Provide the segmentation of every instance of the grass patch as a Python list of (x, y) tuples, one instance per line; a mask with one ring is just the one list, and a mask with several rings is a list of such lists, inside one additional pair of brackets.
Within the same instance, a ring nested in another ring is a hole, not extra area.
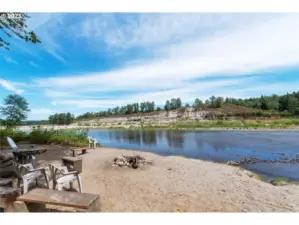
[(261, 181), (269, 183), (275, 186), (281, 186), (290, 184), (294, 184), (298, 185), (299, 183), (298, 181), (295, 181), (289, 178), (285, 177), (280, 177), (272, 179), (266, 179), (264, 176), (253, 172), (255, 178)]
[(177, 121), (171, 125), (175, 128), (233, 128), (250, 129), (267, 128), (274, 129), (287, 128), (291, 128), (299, 125), (299, 119), (287, 119), (265, 120), (247, 120), (241, 119), (243, 120), (220, 120), (198, 121)]
[(70, 145), (79, 147), (88, 145), (88, 130), (66, 129), (55, 130), (53, 129), (44, 129), (39, 126), (33, 127), (32, 131), (28, 134), (28, 133), (15, 130), (0, 130), (1, 143), (1, 147), (8, 146), (6, 137), (11, 137), (16, 143), (25, 142), (35, 144), (49, 144), (54, 143), (52, 144)]
[(297, 181), (295, 181), (285, 177), (280, 177), (278, 178), (269, 180), (268, 182), (272, 184), (272, 185), (279, 186), (290, 184), (297, 184), (298, 186), (299, 182)]

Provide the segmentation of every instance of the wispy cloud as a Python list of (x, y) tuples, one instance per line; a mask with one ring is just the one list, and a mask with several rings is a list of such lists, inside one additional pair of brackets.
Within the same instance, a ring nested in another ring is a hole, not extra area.
[(22, 94), (24, 91), (25, 90), (17, 89), (16, 86), (11, 82), (0, 78), (0, 85), (4, 88), (10, 91), (12, 91), (18, 94)]
[(40, 68), (40, 66), (39, 66), (35, 63), (32, 61), (27, 62), (32, 66), (38, 68)]
[(92, 43), (98, 43), (103, 42), (110, 47), (119, 47), (123, 48), (138, 47), (143, 48), (178, 41), (197, 35), (204, 37), (208, 35), (212, 32), (231, 28), (254, 22), (273, 17), (276, 14), (240, 14), (218, 13), (165, 13), (161, 14), (155, 13), (143, 13), (139, 14), (96, 14), (92, 16), (86, 16), (80, 23), (76, 23), (68, 29), (74, 37), (86, 39)]
[(67, 61), (63, 58), (65, 57), (63, 57), (54, 51), (52, 50), (48, 50), (47, 52), (61, 62), (65, 64)]
[(299, 52), (299, 30), (293, 29), (299, 22), (299, 14), (290, 14), (281, 16), (272, 20), (260, 21), (249, 26), (234, 30), (230, 30), (210, 38), (197, 40), (193, 39), (178, 45), (170, 45), (164, 49), (158, 49), (162, 56), (138, 65), (128, 66), (121, 69), (99, 73), (85, 74), (81, 76), (70, 76), (41, 79), (37, 80), (37, 83), (42, 86), (51, 86), (67, 88), (73, 88), (77, 87), (86, 88), (95, 88), (112, 91), (115, 90), (131, 90), (133, 86), (134, 89), (143, 90), (178, 87), (194, 80), (207, 77), (220, 76), (241, 76), (282, 67), (295, 66), (299, 64), (299, 60), (298, 56)]
[(10, 57), (6, 55), (3, 56), (5, 61), (10, 62), (8, 63), (18, 64), (15, 60)]
[(55, 113), (57, 113), (53, 110), (48, 108), (32, 108), (28, 115), (28, 119), (31, 120), (39, 120), (46, 119), (51, 115)]
[[(126, 94), (121, 97), (110, 96), (108, 99), (103, 99), (99, 100), (78, 98), (79, 99), (59, 99), (52, 102), (53, 105), (71, 105), (77, 108), (106, 108), (118, 106), (136, 102), (151, 101), (155, 101), (155, 103), (159, 105), (163, 105), (168, 98), (173, 97), (181, 97), (184, 101), (189, 102), (193, 101), (196, 97), (200, 97), (203, 99), (210, 97), (210, 93), (212, 92), (220, 94), (220, 95), (225, 94), (229, 97), (229, 93), (226, 92), (228, 87), (239, 85), (245, 82), (249, 84), (256, 81), (256, 79), (248, 78), (243, 78), (241, 79), (236, 79), (200, 82), (201, 83), (190, 84), (177, 88), (161, 91), (153, 91), (145, 93)], [(241, 97), (240, 93), (238, 97)]]
[(63, 48), (60, 44), (60, 39), (63, 34), (62, 31), (64, 29), (59, 29), (56, 27), (62, 27), (63, 19), (68, 14), (52, 13), (29, 13), (30, 18), (27, 21), (28, 30), (34, 30), (38, 37), (42, 43), (40, 44), (29, 45), (22, 40), (16, 38), (11, 40), (13, 46), (17, 48), (23, 52), (32, 56), (42, 61), (41, 53), (45, 52), (51, 55), (60, 61), (65, 63), (65, 59), (61, 55), (64, 53)]
[[(218, 22), (219, 26), (224, 23), (226, 28), (222, 28), (206, 37), (193, 33), (194, 27), (199, 26), (192, 22), (187, 27), (188, 19), (192, 18), (199, 22), (201, 18), (191, 14), (191, 16), (174, 18), (170, 15), (158, 17), (161, 24), (157, 25), (144, 19), (143, 24), (134, 25), (135, 33), (133, 33), (136, 42), (124, 39), (122, 44), (132, 46), (141, 43), (148, 45), (162, 43), (166, 44), (153, 49), (153, 55), (152, 59), (138, 61), (132, 64), (125, 64), (123, 68), (97, 73), (86, 73), (78, 76), (69, 74), (64, 76), (39, 79), (34, 80), (41, 87), (56, 87), (51, 91), (62, 92), (67, 92), (69, 95), (52, 95), (51, 97), (56, 98), (54, 102), (57, 105), (72, 105), (79, 108), (102, 108), (125, 104), (137, 101), (154, 100), (159, 104), (164, 104), (165, 100), (175, 96), (179, 96), (186, 101), (191, 101), (196, 97), (206, 98), (214, 94), (230, 96), (247, 97), (251, 95), (245, 92), (237, 91), (243, 81), (249, 88), (257, 85), (246, 78), (249, 75), (256, 75), (255, 82), (257, 82), (260, 76), (267, 76), (267, 71), (272, 71), (278, 68), (290, 67), (299, 65), (299, 30), (293, 29), (299, 22), (299, 14), (276, 14), (271, 17), (267, 16), (259, 16), (251, 20), (247, 18), (242, 18), (243, 23), (247, 23), (246, 27), (239, 21), (234, 24), (232, 19)], [(97, 100), (91, 99), (84, 99), (79, 96), (75, 99), (69, 99), (76, 94), (74, 90), (80, 93), (113, 93), (117, 91), (129, 92), (133, 90), (138, 93), (132, 95), (124, 94), (121, 99), (108, 100), (104, 99)], [(172, 37), (175, 33), (183, 39), (173, 44)], [(149, 32), (146, 27), (152, 27), (156, 29), (157, 37)], [(201, 26), (216, 28), (215, 24), (204, 22)], [(179, 25), (175, 28), (169, 25), (178, 20)], [(146, 34), (146, 40), (141, 38), (139, 32)], [(160, 32), (165, 32), (162, 39), (158, 37)], [(183, 32), (182, 27), (186, 28), (188, 35)], [(204, 81), (213, 77), (214, 81)], [(89, 29), (95, 29), (91, 24)], [(89, 35), (86, 30), (84, 35)], [(101, 24), (105, 27), (109, 25)]]

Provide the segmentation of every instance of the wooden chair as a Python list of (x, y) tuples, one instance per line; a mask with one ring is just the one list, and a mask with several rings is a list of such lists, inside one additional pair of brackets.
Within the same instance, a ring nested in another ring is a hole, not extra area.
[(57, 189), (61, 191), (62, 190), (64, 185), (67, 184), (69, 184), (71, 189), (73, 188), (73, 182), (76, 181), (78, 182), (79, 192), (82, 193), (83, 191), (81, 178), (78, 171), (71, 171), (69, 172), (66, 166), (63, 166), (59, 168), (51, 164), (47, 164), (50, 168), (51, 174), (53, 181), (53, 190), (55, 190), (57, 185)]
[(32, 165), (33, 164), (27, 163), (29, 164), (21, 164), (14, 162), (13, 163), (13, 167), (18, 180), (17, 186), (20, 187), (21, 187), (21, 183), (23, 183), (23, 194), (27, 193), (29, 188), (29, 184), (33, 181), (35, 181), (36, 185), (37, 187), (38, 185), (38, 180), (39, 178), (44, 176), (46, 181), (47, 187), (50, 188), (48, 179), (45, 168), (38, 168), (34, 169)]

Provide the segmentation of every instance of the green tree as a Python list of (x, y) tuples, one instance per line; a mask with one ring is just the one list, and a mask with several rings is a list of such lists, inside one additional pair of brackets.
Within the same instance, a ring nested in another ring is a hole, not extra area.
[(185, 107), (189, 107), (191, 106), (187, 103), (186, 102)]
[(170, 102), (171, 101), (167, 100), (164, 107), (165, 110), (168, 111), (172, 108), (170, 106)]
[(4, 100), (4, 106), (0, 107), (0, 111), (1, 115), (5, 118), (4, 124), (8, 127), (15, 126), (21, 124), (21, 121), (26, 119), (27, 117), (28, 112), (30, 112), (30, 109), (28, 108), (28, 104), (27, 100), (23, 97), (17, 94), (12, 94), (14, 95), (8, 95)]
[(145, 112), (146, 110), (146, 102), (142, 102), (140, 105), (140, 110), (141, 112)]
[(70, 112), (69, 111), (66, 115), (66, 119), (65, 117), (66, 121), (64, 122), (68, 125), (72, 123), (73, 121), (71, 120), (73, 120), (72, 116)]
[(202, 105), (202, 101), (200, 99), (196, 98), (194, 104), (193, 105), (194, 107), (198, 107), (198, 106)]
[(224, 101), (223, 97), (217, 97), (215, 100), (215, 107), (218, 108), (219, 108), (223, 105)]
[[(37, 43), (42, 43), (33, 31), (28, 31), (26, 22), (29, 17), (27, 13), (14, 13), (15, 18), (9, 18), (8, 14), (2, 14), (2, 17), (0, 17), (0, 34), (3, 33), (3, 35), (0, 35), (0, 48), (5, 48), (3, 49), (9, 50), (9, 48), (10, 44), (8, 39), (12, 37), (12, 36), (16, 36), (28, 42), (36, 44)], [(6, 39), (3, 39), (5, 35)]]
[(182, 106), (182, 102), (180, 98), (177, 98), (176, 101), (176, 109), (179, 108), (183, 107)]

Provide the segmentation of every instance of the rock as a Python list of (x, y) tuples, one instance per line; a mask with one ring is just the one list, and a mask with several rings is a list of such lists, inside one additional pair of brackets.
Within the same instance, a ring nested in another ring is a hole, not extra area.
[(152, 161), (145, 161), (147, 160), (143, 157), (139, 155), (123, 155), (114, 158), (114, 164), (119, 166), (121, 167), (125, 166), (131, 168), (136, 169), (140, 167), (144, 166), (145, 163), (148, 164), (152, 165)]
[(117, 165), (122, 167), (123, 165), (124, 167), (125, 163), (121, 161), (119, 161), (118, 160)]
[(226, 165), (239, 166), (240, 164), (240, 162), (236, 161), (230, 161), (226, 163), (228, 164)]

